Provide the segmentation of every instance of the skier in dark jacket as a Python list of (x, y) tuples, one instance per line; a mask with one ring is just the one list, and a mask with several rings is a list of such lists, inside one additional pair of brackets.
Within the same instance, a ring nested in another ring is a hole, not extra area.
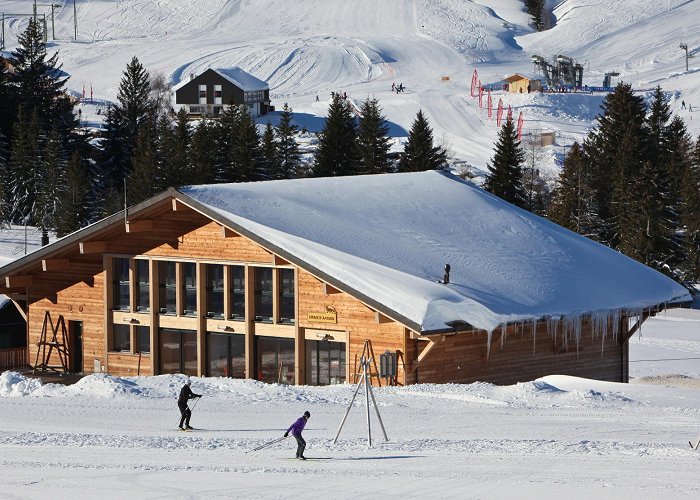
[(181, 414), (181, 419), (178, 427), (182, 430), (188, 430), (193, 428), (190, 425), (191, 411), (188, 406), (188, 400), (196, 398), (200, 398), (201, 395), (193, 393), (191, 389), (191, 382), (188, 378), (180, 392), (178, 400), (178, 404)]
[(283, 437), (288, 437), (290, 431), (295, 438), (298, 445), (296, 455), (296, 459), (307, 460), (303, 455), (306, 443), (302, 436), (302, 432), (307, 422), (310, 417), (310, 413), (307, 411), (305, 411), (302, 417), (296, 420), (288, 429), (285, 433)]

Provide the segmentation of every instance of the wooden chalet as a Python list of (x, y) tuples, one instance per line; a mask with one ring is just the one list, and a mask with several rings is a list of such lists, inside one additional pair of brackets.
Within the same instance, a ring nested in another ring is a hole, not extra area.
[(513, 93), (521, 93), (538, 92), (542, 90), (542, 77), (531, 75), (525, 75), (520, 73), (516, 73), (508, 76), (504, 79), (508, 86), (508, 90)]
[[(373, 383), (401, 384), (485, 381), (506, 384), (555, 373), (626, 382), (628, 339), (645, 318), (667, 303), (687, 301), (685, 289), (666, 277), (623, 256), (510, 205), (457, 178), (434, 172), (203, 186), (168, 191), (56, 241), (0, 268), (1, 290), (23, 308), (27, 317), (28, 361), (38, 369), (133, 376), (174, 373), (258, 379), (266, 382), (319, 385), (354, 381), (362, 354), (373, 358)], [(451, 262), (452, 276), (443, 276), (444, 262)], [(600, 292), (617, 286), (614, 295)]]
[(217, 116), (229, 105), (246, 106), (251, 116), (255, 118), (275, 110), (270, 104), (269, 85), (239, 67), (230, 68), (210, 68), (197, 75), (191, 74), (189, 80), (184, 80), (175, 86), (172, 91), (175, 95), (175, 103), (184, 108), (191, 115)]

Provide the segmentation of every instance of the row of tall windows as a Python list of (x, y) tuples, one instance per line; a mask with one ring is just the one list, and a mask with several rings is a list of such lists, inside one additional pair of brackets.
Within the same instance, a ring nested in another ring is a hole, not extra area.
[[(264, 382), (290, 384), (294, 382), (295, 354), (295, 341), (291, 339), (262, 336), (256, 336), (255, 341), (255, 360), (256, 378)], [(346, 344), (341, 342), (306, 340), (306, 353), (307, 383), (311, 385), (327, 385), (346, 382)], [(159, 328), (159, 373), (182, 373), (190, 375), (197, 375), (197, 338), (195, 330)], [(207, 375), (236, 378), (245, 378), (245, 336), (240, 334), (230, 334), (214, 332), (207, 332)], [(151, 353), (150, 328), (146, 326), (135, 326), (114, 324), (112, 343), (113, 351), (131, 353), (132, 335), (133, 328), (136, 345), (132, 352)]]
[[(240, 265), (208, 264), (204, 266), (206, 289), (206, 315), (213, 318), (243, 320), (245, 315), (245, 267)], [(295, 291), (294, 270), (253, 267), (254, 288), (254, 309), (255, 321), (266, 322), (273, 322), (275, 299), (279, 305), (279, 323), (295, 323)], [(177, 315), (178, 294), (182, 301), (182, 310), (178, 312), (185, 316), (195, 316), (197, 312), (197, 265), (189, 261), (181, 263), (182, 272), (180, 290), (178, 290), (177, 267), (176, 262), (166, 261), (158, 261), (158, 280), (159, 314)], [(130, 310), (130, 262), (128, 258), (113, 258), (113, 310)], [(134, 263), (135, 296), (136, 310), (140, 312), (148, 312), (150, 308), (150, 292), (151, 284), (148, 260), (136, 259)], [(273, 275), (275, 271), (279, 273), (278, 297), (274, 298)], [(229, 318), (225, 318), (225, 303), (229, 301)], [(229, 273), (228, 277), (229, 289), (227, 290), (225, 273)]]

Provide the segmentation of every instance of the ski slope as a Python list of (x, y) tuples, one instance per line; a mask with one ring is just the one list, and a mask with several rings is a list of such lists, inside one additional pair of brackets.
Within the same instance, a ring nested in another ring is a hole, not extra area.
[[(313, 133), (322, 127), (331, 91), (343, 91), (358, 103), (369, 96), (379, 98), (399, 150), (418, 110), (422, 108), (433, 127), (436, 140), (445, 145), (454, 164), (467, 164), (476, 171), (483, 170), (491, 158), (497, 131), (495, 124), (468, 94), (472, 71), (477, 68), (482, 84), (500, 81), (506, 74), (534, 71), (529, 56), (567, 54), (585, 66), (584, 84), (601, 86), (604, 73), (615, 70), (622, 74), (614, 81), (625, 80), (641, 91), (661, 84), (671, 99), (672, 110), (683, 115), (693, 136), (700, 134), (700, 121), (689, 111), (680, 109), (681, 99), (700, 110), (700, 58), (691, 59), (688, 73), (679, 43), (687, 43), (691, 54), (700, 51), (700, 2), (684, 0), (639, 1), (579, 0), (552, 1), (554, 27), (539, 34), (530, 28), (520, 0), (298, 0), (198, 0), (194, 9), (192, 1), (106, 0), (79, 0), (76, 4), (79, 40), (73, 41), (73, 2), (59, 2), (55, 24), (57, 40), (50, 49), (58, 49), (65, 70), (72, 75), (69, 85), (77, 94), (92, 87), (95, 98), (114, 101), (123, 69), (135, 54), (151, 73), (162, 73), (174, 84), (209, 67), (239, 66), (270, 83), (273, 105), (291, 104), (300, 125)], [(525, 115), (525, 131), (556, 130), (558, 146), (547, 148), (541, 171), (554, 179), (567, 146), (583, 137), (594, 124), (603, 95), (518, 95), (496, 92), (493, 97)], [(11, 49), (27, 20), (7, 18), (6, 43)], [(0, 0), (0, 12), (31, 12), (32, 1)], [(391, 82), (403, 83), (408, 91), (397, 95), (391, 91)], [(275, 122), (275, 113), (259, 120)], [(39, 13), (49, 13), (48, 7), (39, 7)]]

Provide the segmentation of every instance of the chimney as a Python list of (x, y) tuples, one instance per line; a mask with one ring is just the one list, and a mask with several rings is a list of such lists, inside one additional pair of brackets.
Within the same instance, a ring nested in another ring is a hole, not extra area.
[(194, 80), (195, 76), (195, 74), (194, 73), (190, 73), (189, 76), (190, 81)]
[(445, 264), (444, 271), (445, 271), (444, 275), (443, 284), (449, 284), (450, 280), (449, 276), (451, 268), (449, 264)]

